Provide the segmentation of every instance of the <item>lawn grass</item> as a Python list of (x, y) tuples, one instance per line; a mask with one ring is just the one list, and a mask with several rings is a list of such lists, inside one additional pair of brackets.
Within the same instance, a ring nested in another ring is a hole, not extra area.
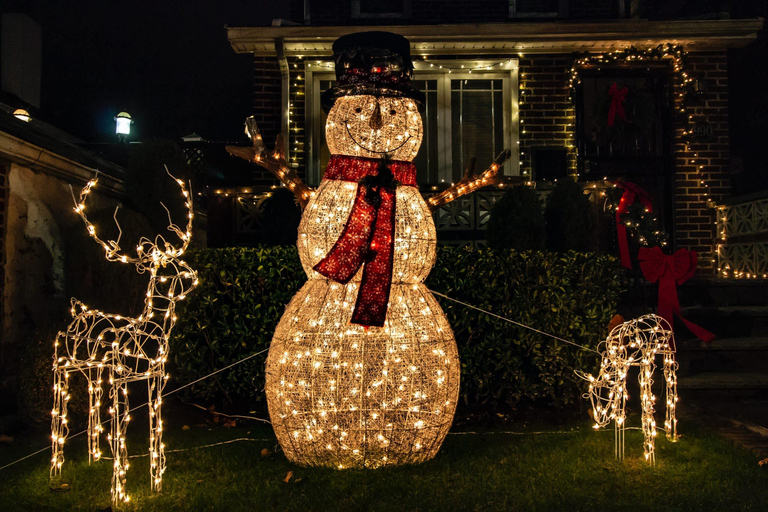
[[(643, 462), (641, 433), (636, 430), (627, 432), (627, 459), (621, 463), (613, 459), (613, 430), (596, 432), (585, 422), (555, 429), (561, 433), (530, 434), (545, 427), (528, 427), (525, 436), (488, 431), (481, 434), (449, 435), (437, 457), (424, 465), (368, 471), (339, 471), (298, 467), (288, 462), (280, 452), (264, 459), (260, 455), (262, 448), (275, 449), (274, 437), (269, 426), (182, 429), (178, 422), (170, 421), (165, 436), (167, 449), (181, 449), (243, 437), (262, 439), (168, 454), (168, 466), (161, 494), (149, 493), (147, 458), (133, 458), (128, 477), (129, 510), (261, 510), (294, 511), (357, 510), (367, 511), (472, 510), (492, 511), (509, 510), (768, 510), (768, 472), (758, 467), (755, 456), (704, 429), (683, 425), (681, 441), (672, 444), (660, 436), (657, 443), (657, 463), (654, 468)], [(107, 460), (88, 466), (83, 437), (68, 443), (63, 480), (71, 486), (68, 492), (53, 492), (49, 486), (46, 452), (0, 472), (0, 511), (33, 510), (100, 510), (109, 507), (110, 464)], [(0, 466), (38, 448), (45, 442), (38, 437), (35, 441), (20, 441), (0, 452)], [(131, 454), (147, 448), (135, 428), (128, 442)], [(293, 470), (293, 477), (287, 484), (282, 480)]]

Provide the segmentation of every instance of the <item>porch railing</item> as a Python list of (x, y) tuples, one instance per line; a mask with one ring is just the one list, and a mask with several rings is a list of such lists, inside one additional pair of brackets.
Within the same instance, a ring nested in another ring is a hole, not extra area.
[(768, 278), (768, 191), (734, 198), (717, 207), (717, 261), (718, 277), (754, 278), (763, 279)]

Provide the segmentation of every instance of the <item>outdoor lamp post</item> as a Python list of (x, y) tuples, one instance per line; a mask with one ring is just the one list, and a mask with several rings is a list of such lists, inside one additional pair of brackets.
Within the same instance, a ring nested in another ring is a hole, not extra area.
[(125, 140), (130, 133), (130, 128), (133, 121), (129, 113), (122, 111), (113, 118), (116, 123), (116, 133), (119, 140)]

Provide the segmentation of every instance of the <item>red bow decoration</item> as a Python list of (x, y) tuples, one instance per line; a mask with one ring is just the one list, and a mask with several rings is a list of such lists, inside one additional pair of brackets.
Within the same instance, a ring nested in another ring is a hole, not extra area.
[(683, 283), (694, 276), (697, 265), (697, 253), (683, 248), (670, 255), (665, 255), (659, 246), (650, 249), (645, 247), (639, 249), (639, 257), (640, 267), (645, 278), (650, 282), (659, 282), (658, 303), (658, 315), (663, 317), (672, 327), (675, 313), (679, 317), (690, 331), (701, 340), (708, 343), (714, 341), (714, 334), (682, 317), (676, 286)]
[(620, 90), (615, 81), (608, 90), (608, 94), (611, 98), (611, 102), (608, 113), (607, 124), (610, 128), (614, 125), (615, 117), (617, 116), (621, 119), (626, 122), (626, 117), (623, 104), (628, 93), (628, 88), (623, 86)]
[(652, 203), (651, 198), (646, 191), (636, 184), (619, 180), (615, 183), (624, 190), (623, 194), (620, 200), (619, 205), (616, 211), (616, 218), (617, 234), (620, 256), (621, 266), (627, 268), (632, 269), (632, 263), (629, 253), (629, 249), (626, 224), (622, 221), (622, 215), (628, 211), (629, 206), (639, 200), (644, 207), (650, 212), (652, 211)]
[(341, 234), (329, 252), (314, 268), (320, 274), (343, 284), (348, 283), (363, 265), (363, 274), (351, 323), (366, 326), (384, 326), (392, 279), (394, 248), (394, 234), (396, 203), (396, 189), (398, 185), (415, 186), (416, 167), (412, 162), (380, 160), (336, 155), (332, 156), (323, 178), (359, 182), (352, 209)]

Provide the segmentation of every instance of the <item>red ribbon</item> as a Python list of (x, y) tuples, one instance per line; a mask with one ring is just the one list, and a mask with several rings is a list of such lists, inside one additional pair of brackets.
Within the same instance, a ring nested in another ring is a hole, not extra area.
[(644, 207), (650, 212), (652, 212), (652, 201), (647, 192), (636, 184), (619, 180), (615, 183), (624, 190), (618, 207), (616, 211), (616, 217), (617, 235), (620, 255), (621, 267), (632, 269), (632, 264), (629, 252), (627, 229), (625, 224), (621, 217), (635, 201), (639, 200)]
[(608, 90), (608, 94), (611, 98), (611, 102), (608, 113), (607, 124), (610, 128), (614, 125), (615, 117), (617, 116), (621, 119), (626, 122), (626, 117), (623, 104), (628, 93), (628, 88), (626, 87), (619, 89), (615, 81)]
[(394, 234), (396, 203), (396, 189), (397, 185), (416, 186), (416, 168), (412, 162), (390, 161), (385, 164), (392, 175), (388, 180), (376, 181), (376, 177), (382, 178), (381, 173), (382, 160), (336, 155), (332, 155), (324, 178), (336, 180), (359, 182), (353, 207), (341, 234), (329, 252), (314, 268), (320, 274), (343, 284), (347, 284), (363, 265), (363, 274), (351, 323), (366, 326), (384, 326), (391, 287), (394, 255)]
[(690, 331), (701, 340), (708, 343), (714, 340), (715, 334), (682, 317), (677, 291), (677, 286), (694, 276), (697, 265), (697, 253), (683, 248), (670, 255), (665, 255), (659, 246), (650, 249), (642, 246), (639, 251), (639, 264), (645, 278), (650, 282), (659, 282), (658, 303), (658, 314), (662, 317), (672, 326), (675, 314), (679, 317)]

